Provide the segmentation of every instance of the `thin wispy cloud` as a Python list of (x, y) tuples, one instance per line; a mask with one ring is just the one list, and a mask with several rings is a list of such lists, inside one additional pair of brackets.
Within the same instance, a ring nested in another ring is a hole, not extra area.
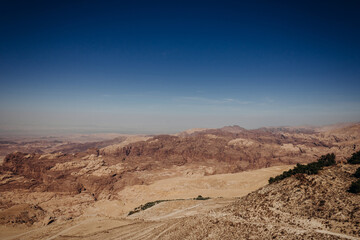
[(265, 99), (267, 103), (274, 103), (275, 101), (275, 100), (269, 97), (268, 97)]
[(102, 94), (99, 96), (106, 98), (117, 98), (122, 97), (129, 98), (134, 97), (132, 98), (147, 96), (143, 93), (125, 93), (113, 94), (109, 94), (105, 93), (107, 94)]
[(191, 96), (183, 96), (185, 97), (181, 97), (175, 98), (176, 103), (177, 102), (193, 104), (199, 104), (218, 105), (223, 105), (227, 104), (227, 105), (231, 104), (242, 105), (247, 105), (253, 103), (252, 101), (244, 101), (236, 99), (230, 98), (218, 98), (220, 99), (214, 98), (195, 97)]

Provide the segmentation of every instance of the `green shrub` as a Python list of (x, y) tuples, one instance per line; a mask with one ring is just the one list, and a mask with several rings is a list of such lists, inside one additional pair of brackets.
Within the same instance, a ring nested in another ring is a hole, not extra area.
[(294, 168), (287, 171), (285, 171), (281, 174), (275, 177), (270, 177), (269, 182), (270, 184), (284, 179), (299, 173), (311, 175), (313, 174), (317, 174), (323, 167), (328, 166), (335, 165), (336, 163), (335, 158), (335, 154), (331, 154), (323, 155), (315, 162), (310, 163), (306, 165), (303, 165), (298, 163)]
[[(143, 205), (141, 205), (137, 207), (133, 210), (128, 213), (128, 217), (129, 216), (138, 212), (145, 210), (154, 206), (162, 202), (170, 201), (174, 201), (185, 200), (185, 199), (173, 199), (171, 200), (157, 200), (152, 202), (148, 202)], [(193, 199), (194, 200), (207, 200), (211, 198), (209, 197), (203, 197), (200, 195), (197, 196), (199, 197)], [(192, 199), (187, 199), (188, 200), (192, 200)]]
[(360, 193), (360, 179), (359, 180), (352, 182), (352, 185), (351, 183), (349, 190), (348, 188), (348, 192), (358, 194), (356, 193)]
[(359, 151), (355, 153), (353, 153), (353, 155), (347, 160), (349, 164), (360, 164), (360, 151)]
[(157, 202), (147, 202), (146, 204), (141, 206), (141, 210), (145, 210), (157, 204)]
[(354, 172), (354, 177), (359, 178), (360, 178), (360, 167), (358, 168), (357, 169), (355, 173)]
[(129, 212), (128, 215), (129, 216), (137, 212), (139, 211), (137, 211), (133, 210)]
[(129, 216), (133, 214), (147, 209), (154, 206), (155, 205), (159, 203), (167, 201), (172, 201), (170, 200), (159, 200), (152, 202), (148, 202), (145, 204), (135, 208), (135, 209), (129, 212), (128, 215)]
[(199, 194), (197, 198), (194, 198), (194, 200), (207, 200), (211, 198), (209, 197), (203, 197), (200, 195)]
[(333, 153), (325, 155), (324, 156), (323, 154), (317, 162), (323, 166), (331, 166), (336, 164), (335, 158), (335, 154)]

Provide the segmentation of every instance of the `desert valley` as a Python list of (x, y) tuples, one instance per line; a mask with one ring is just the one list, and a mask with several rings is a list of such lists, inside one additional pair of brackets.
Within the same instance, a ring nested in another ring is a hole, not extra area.
[[(218, 129), (193, 129), (176, 134), (162, 135), (90, 134), (48, 137), (3, 137), (0, 142), (0, 151), (3, 156), (0, 171), (0, 239), (240, 239), (360, 239), (360, 195), (348, 192), (348, 188), (354, 179), (353, 175), (359, 165), (348, 164), (347, 159), (360, 150), (360, 123), (319, 127), (296, 127), (262, 128), (249, 130), (236, 126), (229, 126)], [(299, 164), (311, 163), (328, 153), (335, 153), (337, 165), (326, 167), (316, 175), (298, 174), (269, 185), (268, 180)]]
[(197, 1), (91, 0), (55, 1), (2, 0), (0, 7), (0, 240), (150, 240), (317, 239), (341, 239), (360, 240), (360, 1), (264, 1)]

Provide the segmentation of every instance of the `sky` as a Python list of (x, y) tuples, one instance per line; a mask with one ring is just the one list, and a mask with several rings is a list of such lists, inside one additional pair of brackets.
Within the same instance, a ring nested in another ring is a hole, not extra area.
[(170, 133), (192, 128), (214, 128), (235, 124), (249, 129), (270, 126), (321, 125), (360, 121), (360, 1), (194, 1), (68, 1), (64, 0), (42, 1), (0, 0), (0, 133), (107, 132), (134, 133)]

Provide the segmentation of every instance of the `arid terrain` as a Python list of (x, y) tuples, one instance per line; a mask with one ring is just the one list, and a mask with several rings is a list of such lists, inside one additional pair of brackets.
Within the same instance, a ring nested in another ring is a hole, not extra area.
[[(118, 134), (88, 135), (36, 138), (4, 137), (0, 139), (0, 152), (3, 157), (0, 169), (0, 239), (201, 239), (308, 239), (358, 239), (360, 235), (360, 196), (346, 192), (357, 166), (345, 164), (347, 158), (360, 149), (360, 124), (341, 124), (324, 127), (288, 127), (247, 130), (238, 126), (231, 126), (218, 129), (195, 129), (171, 135), (122, 135)], [(277, 183), (268, 185), (268, 179), (281, 173), (299, 163), (310, 163), (326, 153), (335, 153), (338, 164), (324, 169), (317, 175), (294, 176)], [(159, 200), (165, 200), (145, 210), (128, 215), (136, 207)], [(195, 199), (198, 195), (211, 198), (206, 200)]]

